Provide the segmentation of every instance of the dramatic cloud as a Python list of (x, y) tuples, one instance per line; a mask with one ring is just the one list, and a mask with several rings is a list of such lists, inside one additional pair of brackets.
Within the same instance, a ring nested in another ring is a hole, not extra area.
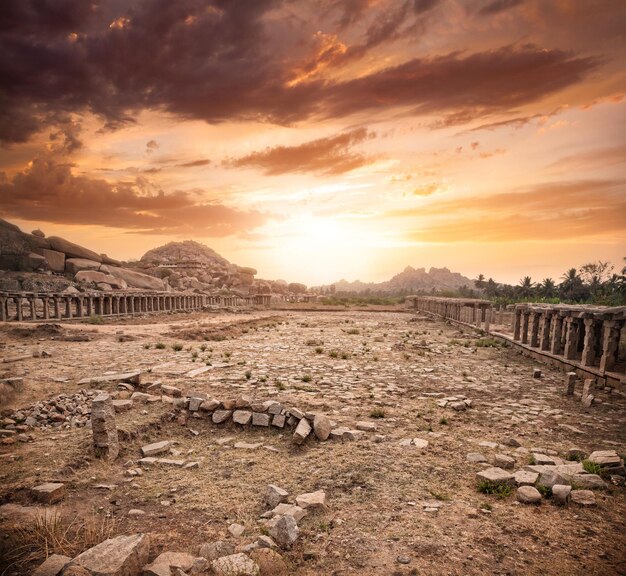
[(372, 163), (375, 159), (352, 151), (352, 146), (375, 137), (374, 133), (369, 133), (364, 127), (337, 136), (318, 139), (293, 147), (281, 146), (273, 147), (235, 159), (226, 160), (225, 165), (232, 167), (257, 167), (263, 169), (266, 174), (271, 175), (283, 174), (290, 172), (309, 172), (328, 175), (341, 174)]
[(73, 175), (70, 165), (57, 163), (51, 159), (35, 159), (26, 170), (19, 173), (10, 181), (0, 172), (0, 213), (3, 217), (52, 222), (62, 224), (88, 224), (128, 229), (140, 233), (169, 233), (174, 234), (193, 233), (199, 236), (227, 236), (250, 230), (263, 224), (268, 217), (256, 211), (243, 211), (220, 204), (204, 203), (198, 199), (198, 195), (180, 191), (167, 194), (140, 178), (130, 182), (123, 181), (112, 184), (104, 180)]
[(206, 159), (198, 159), (196, 160), (190, 161), (177, 164), (176, 166), (181, 167), (187, 168), (200, 167), (206, 166), (210, 164), (212, 160)]
[(519, 5), (524, 3), (524, 0), (493, 0), (479, 10), (479, 14), (484, 16), (488, 16), (500, 13), (506, 11)]
[[(336, 80), (320, 77), (325, 68), (342, 58), (361, 58), (373, 48), (397, 38), (405, 21), (409, 2), (383, 8), (351, 47), (327, 32), (298, 38), (293, 33), (280, 42), (281, 29), (270, 35), (270, 27), (287, 26), (268, 16), (283, 5), (279, 0), (219, 0), (209, 3), (187, 0), (133, 1), (128, 9), (120, 2), (84, 8), (84, 2), (66, 0), (58, 4), (44, 3), (51, 22), (48, 27), (35, 0), (8, 0), (3, 4), (12, 25), (0, 27), (0, 141), (25, 142), (33, 133), (54, 124), (59, 114), (92, 112), (101, 118), (109, 130), (134, 121), (141, 110), (163, 110), (182, 117), (215, 123), (230, 120), (261, 120), (285, 124), (316, 117), (340, 118), (363, 111), (403, 107), (415, 114), (457, 114), (462, 111), (467, 119), (529, 103), (582, 81), (599, 63), (599, 59), (530, 45), (502, 48), (474, 53), (454, 52), (439, 56), (408, 59), (398, 66), (374, 67), (375, 71)], [(418, 12), (434, 7), (435, 2), (418, 2), (413, 5)], [(358, 14), (368, 4), (356, 2), (348, 12)]]

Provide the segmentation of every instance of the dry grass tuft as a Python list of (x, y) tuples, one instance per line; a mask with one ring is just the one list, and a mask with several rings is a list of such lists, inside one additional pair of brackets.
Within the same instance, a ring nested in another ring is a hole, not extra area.
[(114, 531), (115, 523), (112, 519), (94, 514), (84, 519), (77, 516), (69, 520), (56, 513), (45, 512), (35, 518), (32, 524), (18, 529), (14, 535), (15, 545), (8, 556), (11, 563), (3, 573), (4, 575), (10, 567), (22, 569), (34, 563), (38, 564), (54, 553), (73, 557), (111, 537)]

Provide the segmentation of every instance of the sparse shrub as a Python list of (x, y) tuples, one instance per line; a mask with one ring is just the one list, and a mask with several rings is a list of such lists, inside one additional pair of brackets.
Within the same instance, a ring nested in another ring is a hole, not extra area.
[(91, 315), (87, 321), (90, 324), (97, 325), (101, 325), (105, 323), (103, 318), (99, 315)]
[(250, 370), (247, 370), (244, 375), (245, 375), (246, 380), (250, 380), (252, 374)]
[(147, 343), (146, 343), (142, 345), (144, 349), (149, 349), (151, 348), (151, 344)]
[(444, 417), (442, 417), (439, 422), (440, 425), (448, 425), (448, 420)]
[(323, 348), (318, 346), (318, 347), (315, 348), (316, 355), (317, 354), (322, 354), (323, 352)]
[(385, 418), (385, 411), (383, 408), (377, 407), (371, 411), (369, 415), (371, 418), (380, 419)]
[(339, 355), (338, 351), (334, 350), (333, 350), (329, 352), (329, 356), (332, 358), (337, 358)]
[(497, 348), (501, 347), (501, 343), (497, 340), (493, 338), (482, 338), (475, 341), (473, 346), (480, 348)]
[(302, 382), (309, 383), (307, 382), (311, 382), (312, 378), (310, 374), (304, 374), (301, 378)]
[(512, 492), (512, 487), (507, 484), (495, 484), (491, 482), (487, 481), (482, 481), (478, 484), (477, 489), (478, 491), (484, 494), (494, 495), (500, 498), (505, 498), (509, 496)]
[(584, 469), (587, 473), (592, 474), (600, 475), (602, 471), (602, 469), (600, 465), (592, 462), (588, 460), (583, 460), (582, 463)]
[(177, 352), (182, 350), (183, 349), (183, 345), (179, 343), (177, 343), (172, 345), (172, 349)]
[(207, 345), (203, 343), (200, 347), (200, 349), (203, 353), (204, 352), (207, 350)]
[(158, 349), (165, 349), (166, 347), (165, 343), (159, 342), (155, 344), (155, 348)]

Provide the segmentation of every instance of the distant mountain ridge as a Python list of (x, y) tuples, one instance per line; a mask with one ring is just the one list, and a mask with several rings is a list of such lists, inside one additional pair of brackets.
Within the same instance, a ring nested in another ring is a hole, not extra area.
[(359, 281), (349, 282), (343, 279), (333, 284), (336, 293), (345, 292), (361, 293), (366, 292), (382, 294), (406, 294), (414, 292), (429, 292), (433, 290), (458, 290), (464, 286), (473, 288), (473, 281), (459, 273), (452, 272), (447, 268), (437, 268), (431, 267), (428, 272), (423, 268), (414, 268), (408, 265), (403, 271), (393, 276), (390, 280), (378, 283), (370, 282), (366, 283)]

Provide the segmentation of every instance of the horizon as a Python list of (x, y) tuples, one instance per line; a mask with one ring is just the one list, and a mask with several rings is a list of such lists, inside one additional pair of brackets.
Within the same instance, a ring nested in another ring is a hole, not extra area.
[(583, 5), (535, 0), (443, 0), (322, 2), (315, 10), (308, 2), (190, 2), (151, 4), (144, 1), (87, 3), (67, 0), (54, 9), (29, 2), (8, 3), (0, 36), (3, 109), (0, 113), (0, 215), (27, 232), (37, 228), (122, 260), (137, 259), (150, 249), (172, 241), (192, 239), (210, 247), (235, 264), (257, 268), (259, 277), (320, 286), (341, 280), (381, 283), (406, 268), (447, 268), (473, 280), (480, 274), (515, 286), (522, 277), (559, 279), (566, 270), (602, 259), (621, 269), (626, 245), (626, 98), (625, 49), (626, 6), (607, 1)]

